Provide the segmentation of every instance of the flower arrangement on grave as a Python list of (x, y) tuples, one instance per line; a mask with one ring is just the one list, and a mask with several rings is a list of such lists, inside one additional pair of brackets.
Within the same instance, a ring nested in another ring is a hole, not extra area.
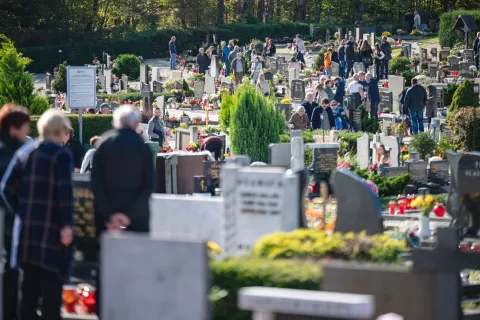
[(362, 183), (370, 189), (374, 195), (378, 197), (379, 195), (379, 191), (377, 185), (373, 182), (369, 180), (363, 179), (362, 178)]
[(421, 31), (420, 31), (417, 29), (413, 29), (410, 34), (410, 35), (414, 36), (418, 36), (422, 34)]
[(344, 161), (337, 166), (337, 170), (350, 170), (352, 168), (352, 164), (349, 163), (351, 162), (345, 161)]
[(220, 100), (220, 95), (218, 94), (211, 94), (209, 95), (208, 96), (208, 100), (213, 103), (215, 104), (216, 103)]
[(432, 84), (432, 80), (428, 77), (424, 75), (418, 75), (413, 78), (416, 79), (417, 79), (419, 84), (421, 84), (423, 86), (427, 86), (431, 84)]
[(215, 254), (219, 255), (220, 254), (223, 252), (222, 248), (216, 243), (212, 241), (208, 241), (207, 244), (208, 252), (211, 254)]
[(199, 141), (195, 142), (191, 142), (186, 148), (187, 151), (192, 152), (199, 152), (201, 147), (201, 142)]
[(280, 103), (283, 104), (291, 104), (291, 98), (290, 100), (289, 96), (285, 96), (284, 99), (282, 99)]
[(437, 200), (431, 195), (424, 196), (422, 195), (423, 196), (418, 196), (411, 202), (410, 206), (416, 208), (421, 212), (423, 216), (427, 216), (428, 217), (430, 213), (436, 205), (437, 204)]
[(169, 142), (165, 142), (162, 148), (161, 152), (164, 153), (169, 153), (174, 152), (173, 148), (167, 143)]
[(284, 78), (282, 74), (278, 72), (273, 76), (279, 81), (283, 81)]
[(92, 62), (93, 65), (99, 65), (100, 63), (101, 62), (97, 59), (94, 59)]
[(475, 65), (471, 65), (469, 68), (469, 70), (473, 72), (477, 72), (477, 67)]
[(397, 125), (395, 131), (399, 136), (404, 136), (408, 135), (407, 128), (405, 124), (406, 123), (401, 123)]
[(391, 33), (387, 31), (385, 31), (382, 33), (382, 37), (391, 37)]
[(376, 164), (369, 166), (369, 169), (371, 173), (375, 173), (377, 171), (378, 167), (378, 165)]

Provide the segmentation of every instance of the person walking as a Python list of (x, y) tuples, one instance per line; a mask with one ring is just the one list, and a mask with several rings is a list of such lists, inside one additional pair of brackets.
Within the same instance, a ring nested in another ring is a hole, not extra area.
[(243, 77), (245, 73), (245, 63), (240, 52), (239, 52), (237, 53), (236, 54), (236, 59), (233, 60), (231, 64), (231, 68), (233, 72), (234, 72), (235, 82), (237, 86), (242, 83)]
[[(95, 200), (95, 218), (99, 255), (101, 251), (100, 244), (100, 236), (106, 230), (119, 232), (125, 230), (135, 232), (149, 233), (150, 227), (150, 219), (149, 200), (154, 188), (154, 169), (151, 149), (135, 131), (141, 120), (141, 115), (135, 108), (129, 105), (124, 105), (114, 110), (113, 119), (114, 129), (102, 135), (100, 144), (94, 158), (91, 176), (91, 185)], [(97, 273), (97, 315), (101, 316), (101, 278)]]
[(335, 121), (332, 110), (329, 105), (331, 103), (328, 99), (323, 99), (321, 106), (316, 107), (313, 112), (311, 122), (312, 130), (322, 129), (323, 130), (331, 130), (335, 128)]
[(345, 95), (345, 84), (344, 80), (340, 77), (336, 77), (334, 80), (335, 87), (336, 87), (335, 91), (334, 100), (340, 104), (343, 108), (343, 103)]
[(388, 39), (385, 35), (383, 38), (382, 36), (382, 42), (380, 46), (380, 50), (384, 53), (383, 64), (383, 71), (384, 79), (388, 79), (388, 66), (389, 62), (392, 58), (392, 51), (390, 43), (389, 44)]
[(346, 53), (346, 40), (344, 39), (342, 39), (341, 44), (338, 49), (339, 69), (339, 77), (344, 78), (345, 78), (345, 69), (346, 63), (345, 59)]
[(328, 48), (327, 50), (328, 51), (324, 53), (324, 60), (325, 74), (330, 77), (331, 75), (332, 77), (332, 48)]
[(308, 129), (311, 127), (310, 120), (305, 112), (305, 107), (301, 105), (300, 105), (297, 110), (291, 117), (289, 121), (289, 128), (292, 130), (303, 130)]
[(90, 139), (90, 144), (92, 148), (87, 151), (81, 165), (80, 173), (90, 173), (92, 168), (93, 160), (95, 153), (101, 138), (100, 136), (95, 136)]
[(270, 87), (268, 81), (265, 80), (265, 76), (263, 72), (262, 71), (259, 75), (257, 83), (257, 86), (265, 97), (270, 95)]
[(222, 41), (221, 44), (222, 51), (222, 55), (221, 60), (225, 67), (225, 76), (227, 76), (228, 77), (230, 73), (230, 69), (229, 58), (230, 50), (225, 41)]
[(373, 51), (368, 41), (364, 40), (360, 49), (361, 62), (362, 62), (364, 66), (365, 72), (367, 72), (369, 67), (373, 65), (373, 61), (372, 57), (373, 55)]
[(228, 60), (229, 66), (231, 66), (233, 61), (236, 59), (237, 55), (238, 52), (239, 54), (239, 47), (237, 46), (235, 46), (233, 50), (229, 52)]
[(208, 70), (210, 63), (210, 58), (205, 54), (204, 49), (205, 48), (201, 48), (199, 49), (199, 53), (197, 56), (196, 60), (198, 67), (198, 69), (199, 73), (204, 74), (205, 74), (206, 70)]
[(422, 85), (418, 84), (418, 80), (414, 78), (412, 80), (412, 85), (407, 91), (405, 97), (405, 109), (410, 113), (410, 117), (412, 122), (412, 132), (414, 135), (420, 132), (424, 132), (423, 115), (425, 107), (427, 100), (427, 93), (425, 89)]
[(228, 47), (230, 51), (230, 52), (234, 50), (235, 45), (234, 44), (234, 40), (232, 39), (233, 40), (229, 40)]
[(354, 37), (350, 37), (350, 40), (346, 43), (345, 52), (345, 59), (347, 67), (347, 71), (345, 77), (345, 78), (349, 78), (350, 74), (353, 70), (353, 65), (356, 58), (355, 55), (355, 48), (354, 50), (355, 41)]
[[(12, 269), (10, 265), (11, 249), (14, 220), (18, 198), (15, 191), (9, 193), (2, 190), (0, 200), (0, 207), (4, 212), (4, 237), (5, 263), (3, 267), (3, 320), (17, 319), (18, 289), (18, 270)], [(27, 109), (14, 104), (6, 104), (0, 110), (0, 177), (4, 178), (10, 162), (17, 150), (26, 142), (30, 127), (30, 117)], [(20, 177), (14, 180), (15, 185), (20, 184)]]
[(37, 126), (40, 137), (39, 143), (32, 149), (24, 168), (19, 189), (19, 204), (17, 210), (12, 252), (12, 266), (19, 265), (23, 271), (22, 293), (20, 309), (20, 319), (25, 320), (39, 319), (37, 313), (39, 298), (42, 298), (41, 310), (43, 319), (61, 320), (62, 290), (63, 284), (67, 282), (73, 256), (73, 249), (71, 245), (73, 238), (73, 190), (71, 174), (73, 167), (72, 155), (68, 148), (63, 147), (65, 136), (69, 136), (70, 122), (62, 112), (50, 109), (43, 114), (37, 122)]
[(176, 37), (174, 36), (173, 35), (169, 43), (170, 62), (170, 70), (175, 70), (176, 68), (176, 47), (175, 45)]
[(375, 70), (376, 79), (379, 80), (383, 78), (383, 59), (385, 58), (385, 54), (381, 51), (379, 43), (375, 44), (374, 58)]
[(428, 120), (428, 129), (430, 129), (431, 119), (437, 116), (437, 91), (436, 87), (432, 85), (428, 85), (426, 90), (427, 94), (426, 111), (426, 116)]
[(158, 142), (160, 149), (163, 147), (164, 139), (164, 127), (161, 119), (160, 118), (161, 112), (160, 108), (156, 107), (154, 111), (153, 117), (149, 120), (148, 125), (147, 132), (148, 136), (151, 141)]
[(370, 115), (378, 121), (378, 107), (380, 100), (380, 94), (379, 92), (378, 81), (369, 73), (366, 74), (367, 94), (370, 105)]
[(475, 65), (479, 71), (480, 67), (480, 32), (478, 32), (475, 39), (473, 43), (473, 47), (475, 60)]
[(306, 48), (303, 40), (301, 39), (299, 34), (297, 34), (296, 37), (295, 42), (296, 40), (296, 53), (297, 51), (296, 57), (297, 61), (299, 61), (303, 63), (304, 67), (306, 67), (306, 63), (304, 57), (305, 51), (306, 53)]

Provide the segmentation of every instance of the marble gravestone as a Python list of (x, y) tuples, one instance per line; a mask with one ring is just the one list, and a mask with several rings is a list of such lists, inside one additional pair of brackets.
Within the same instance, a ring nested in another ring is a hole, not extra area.
[(106, 89), (107, 93), (111, 94), (112, 84), (112, 71), (110, 68), (109, 70), (105, 70), (104, 75), (105, 73), (106, 85)]
[(466, 61), (463, 61), (459, 62), (459, 75), (466, 78), (472, 78), (472, 73), (469, 68), (470, 68), (470, 63)]
[(183, 75), (183, 72), (180, 70), (173, 70), (171, 73), (171, 78), (174, 79), (182, 79)]
[(450, 50), (445, 50), (445, 48), (439, 51), (439, 61), (447, 61), (448, 56), (450, 55)]
[(390, 75), (389, 76), (388, 80), (389, 82), (389, 87), (392, 92), (393, 98), (393, 110), (391, 111), (398, 111), (399, 109), (399, 96), (404, 89), (405, 82), (404, 78), (400, 76)]
[(429, 176), (429, 180), (438, 183), (442, 185), (447, 185), (449, 182), (449, 164), (448, 160), (443, 160), (441, 161), (433, 161), (430, 163)]
[(140, 67), (140, 82), (143, 83), (149, 83), (148, 70), (148, 65), (144, 64), (141, 64)]
[(456, 56), (452, 56), (448, 58), (448, 62), (450, 66), (449, 70), (454, 71), (459, 71), (460, 69), (460, 64), (461, 58)]
[(474, 63), (474, 50), (472, 49), (465, 49), (463, 53), (464, 62), (465, 61), (467, 62), (471, 65), (475, 64)]
[(215, 78), (211, 77), (206, 77), (205, 80), (205, 86), (206, 94), (216, 94)]
[(313, 164), (314, 174), (328, 173), (336, 170), (337, 166), (338, 151), (340, 147), (340, 143), (307, 143), (304, 148), (309, 148), (314, 149)]
[(399, 139), (395, 136), (385, 136), (381, 135), (380, 138), (381, 143), (383, 143), (386, 148), (386, 149), (390, 151), (390, 159), (392, 167), (399, 167), (400, 148), (398, 140)]
[(194, 94), (197, 99), (202, 97), (204, 93), (204, 91), (205, 85), (203, 81), (196, 81), (194, 84)]
[(203, 162), (204, 172), (205, 181), (206, 183), (208, 192), (214, 195), (215, 189), (220, 187), (220, 174), (221, 166), (225, 163), (222, 161), (205, 161)]
[(428, 166), (427, 162), (423, 161), (422, 161), (409, 160), (405, 161), (408, 172), (410, 174), (412, 181), (417, 183), (426, 184), (428, 181), (427, 166)]
[(160, 81), (160, 68), (158, 67), (152, 67), (152, 81)]
[[(101, 296), (102, 306), (102, 319), (119, 320), (132, 319), (157, 320), (160, 314), (162, 319), (194, 319), (205, 320), (209, 319), (208, 294), (210, 288), (208, 279), (209, 274), (206, 242), (195, 242), (155, 239), (142, 235), (126, 233), (118, 236), (106, 235), (102, 236), (102, 262), (101, 266), (102, 286)], [(184, 306), (188, 300), (188, 309)]]
[(291, 95), (292, 99), (297, 100), (303, 100), (305, 97), (305, 82), (302, 80), (294, 80), (292, 81), (291, 82)]
[(279, 166), (287, 168), (290, 168), (291, 162), (291, 143), (279, 143), (273, 144), (273, 143), (269, 145), (268, 152), (268, 164), (274, 166)]
[(333, 188), (335, 192), (335, 197), (338, 201), (337, 208), (337, 216), (336, 220), (335, 231), (344, 233), (351, 232), (357, 233), (365, 230), (367, 234), (371, 235), (383, 233), (383, 224), (381, 218), (382, 209), (378, 197), (362, 182), (361, 178), (352, 172), (344, 171), (336, 171), (333, 181)]
[(122, 84), (122, 90), (127, 91), (128, 91), (128, 76), (124, 75), (123, 74), (121, 78)]
[(210, 66), (210, 75), (214, 78), (218, 77), (219, 72), (218, 68), (217, 57), (216, 55), (212, 55)]
[(357, 138), (357, 159), (360, 169), (365, 169), (369, 167), (369, 153), (370, 141), (369, 134), (367, 133), (363, 133), (362, 137)]
[(105, 91), (106, 89), (106, 77), (104, 75), (100, 75), (98, 78), (100, 83), (101, 89), (101, 90)]
[(436, 78), (438, 69), (439, 69), (439, 65), (438, 62), (429, 62), (428, 65), (428, 76), (431, 78)]
[(392, 92), (380, 91), (380, 102), (378, 106), (378, 110), (382, 113), (384, 109), (389, 109), (391, 112), (393, 109), (393, 94)]

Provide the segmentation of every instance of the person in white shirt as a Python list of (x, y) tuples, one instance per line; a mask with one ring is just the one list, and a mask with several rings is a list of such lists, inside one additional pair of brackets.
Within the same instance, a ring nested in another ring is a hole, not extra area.
[(357, 109), (358, 107), (362, 102), (364, 98), (363, 85), (359, 82), (359, 78), (358, 74), (354, 74), (353, 80), (347, 87), (347, 93), (352, 94), (354, 97), (354, 109)]
[(255, 84), (257, 82), (260, 72), (261, 74), (262, 68), (262, 64), (260, 61), (260, 60), (259, 56), (256, 56), (253, 61), (254, 61), (251, 66), (251, 79), (253, 84)]
[(303, 40), (301, 39), (299, 34), (297, 34), (296, 37), (296, 46), (297, 56), (297, 60), (301, 62), (306, 66), (306, 63), (304, 59), (304, 55), (306, 51), (306, 48)]
[(414, 28), (419, 29), (421, 24), (421, 18), (418, 12), (416, 10), (414, 13)]
[(258, 87), (264, 95), (265, 96), (269, 96), (270, 94), (270, 87), (268, 81), (265, 80), (265, 77), (263, 72), (261, 72), (258, 77), (257, 87), (258, 85)]

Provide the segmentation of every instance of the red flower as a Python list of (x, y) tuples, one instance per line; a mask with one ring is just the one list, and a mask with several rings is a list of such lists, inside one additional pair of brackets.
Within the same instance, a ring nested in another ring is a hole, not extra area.
[(370, 171), (374, 172), (378, 169), (378, 165), (375, 164), (375, 165), (370, 166), (369, 169)]

